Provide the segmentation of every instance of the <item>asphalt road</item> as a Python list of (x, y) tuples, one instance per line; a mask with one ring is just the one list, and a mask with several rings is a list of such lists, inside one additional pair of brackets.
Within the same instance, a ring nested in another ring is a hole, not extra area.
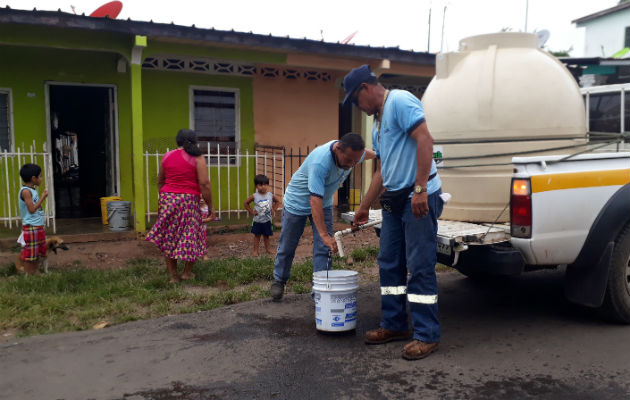
[(562, 272), (545, 271), (514, 278), (477, 283), (456, 273), (441, 274), (439, 300), (443, 334), (440, 350), (424, 360), (406, 361), (399, 357), (404, 341), (377, 346), (365, 346), (362, 341), (363, 332), (378, 325), (380, 303), (377, 285), (359, 288), (357, 332), (339, 335), (320, 334), (314, 329), (314, 307), (309, 295), (288, 296), (281, 304), (265, 300), (241, 304), (212, 311), (129, 323), (100, 330), (34, 337), (3, 343), (0, 347), (0, 399), (186, 399), (505, 399), (630, 399), (630, 327), (608, 324), (591, 311), (567, 303), (562, 296)]

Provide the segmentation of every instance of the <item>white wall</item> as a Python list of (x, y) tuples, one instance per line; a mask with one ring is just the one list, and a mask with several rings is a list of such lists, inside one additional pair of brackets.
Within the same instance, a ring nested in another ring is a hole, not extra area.
[(586, 27), (585, 38), (584, 57), (609, 57), (624, 47), (625, 27), (630, 26), (630, 8), (626, 8), (615, 13), (604, 16), (597, 19), (588, 21), (578, 25), (578, 27)]

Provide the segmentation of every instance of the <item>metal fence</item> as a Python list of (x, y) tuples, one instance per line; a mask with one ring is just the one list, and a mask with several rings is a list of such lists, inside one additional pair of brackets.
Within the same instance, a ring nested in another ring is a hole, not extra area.
[[(212, 188), (214, 207), (219, 217), (246, 214), (243, 204), (246, 198), (255, 191), (253, 180), (255, 174), (264, 174), (269, 178), (271, 192), (282, 198), (293, 174), (301, 165), (310, 152), (310, 148), (287, 149), (280, 146), (268, 146), (256, 145), (254, 153), (231, 153), (229, 149), (208, 146), (205, 150), (204, 155)], [(146, 186), (146, 217), (148, 222), (152, 216), (157, 216), (158, 200), (157, 178), (161, 159), (165, 153), (155, 152), (145, 152)], [(338, 192), (338, 208), (342, 210), (353, 209), (360, 204), (361, 196), (361, 188), (362, 164), (358, 164)]]
[(2, 196), (0, 196), (0, 220), (5, 228), (19, 227), (21, 224), (21, 219), (19, 210), (18, 195), (20, 189), (23, 185), (19, 172), (21, 166), (27, 163), (38, 164), (42, 169), (42, 174), (43, 180), (42, 187), (48, 189), (49, 194), (47, 199), (43, 203), (46, 224), (48, 227), (52, 226), (52, 231), (56, 233), (56, 227), (54, 197), (54, 188), (52, 162), (50, 154), (47, 150), (46, 142), (43, 144), (41, 153), (37, 151), (37, 146), (34, 140), (27, 150), (24, 145), (17, 147), (12, 153), (6, 150), (0, 153), (0, 186), (3, 190)]

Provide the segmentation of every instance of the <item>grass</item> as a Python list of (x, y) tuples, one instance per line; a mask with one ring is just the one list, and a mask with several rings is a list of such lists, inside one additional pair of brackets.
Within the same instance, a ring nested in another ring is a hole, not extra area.
[[(233, 258), (200, 262), (195, 266), (195, 280), (180, 284), (170, 284), (163, 263), (158, 260), (139, 259), (131, 262), (124, 269), (89, 269), (76, 266), (72, 269), (51, 270), (49, 274), (33, 276), (18, 275), (14, 265), (0, 267), (0, 333), (9, 332), (21, 336), (90, 329), (97, 323), (104, 321), (111, 325), (129, 321), (153, 318), (167, 315), (209, 310), (226, 305), (268, 297), (268, 290), (273, 272), (273, 260), (269, 258)], [(296, 293), (310, 293), (312, 274), (312, 262), (307, 260), (293, 265), (292, 276), (286, 291)], [(339, 263), (335, 262), (333, 268), (340, 268)]]
[[(92, 329), (94, 325), (104, 321), (111, 325), (136, 320), (155, 318), (167, 315), (209, 310), (226, 305), (269, 297), (269, 285), (273, 277), (273, 258), (234, 258), (199, 262), (195, 267), (196, 279), (180, 284), (170, 284), (162, 260), (140, 259), (132, 261), (124, 269), (89, 269), (82, 267), (80, 262), (75, 262), (70, 269), (51, 269), (50, 273), (28, 277), (17, 273), (14, 264), (0, 266), (0, 334), (8, 332), (20, 336)], [(293, 264), (291, 278), (286, 287), (288, 293), (309, 293), (311, 289), (312, 273), (312, 260)], [(370, 267), (373, 272), (379, 247), (369, 246), (355, 249), (350, 253), (354, 261), (352, 269), (360, 271)], [(333, 269), (348, 268), (336, 256), (333, 260)], [(449, 269), (438, 264), (437, 271)]]
[(369, 260), (375, 260), (378, 255), (379, 251), (379, 247), (375, 246), (365, 246), (367, 247), (356, 248), (352, 251), (350, 255), (354, 260), (356, 262), (361, 262)]

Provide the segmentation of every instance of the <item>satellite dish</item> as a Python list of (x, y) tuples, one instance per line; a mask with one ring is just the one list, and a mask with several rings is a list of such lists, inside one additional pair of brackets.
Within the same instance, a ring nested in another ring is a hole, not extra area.
[(354, 37), (358, 32), (358, 30), (354, 32), (340, 42), (342, 44), (348, 44)]
[(541, 47), (542, 48), (548, 40), (550, 36), (550, 32), (548, 30), (544, 29), (542, 30), (537, 32), (539, 47)]
[(112, 1), (105, 4), (98, 8), (89, 15), (91, 17), (98, 17), (103, 18), (107, 17), (111, 19), (115, 19), (120, 13), (122, 9), (122, 2), (118, 1)]

